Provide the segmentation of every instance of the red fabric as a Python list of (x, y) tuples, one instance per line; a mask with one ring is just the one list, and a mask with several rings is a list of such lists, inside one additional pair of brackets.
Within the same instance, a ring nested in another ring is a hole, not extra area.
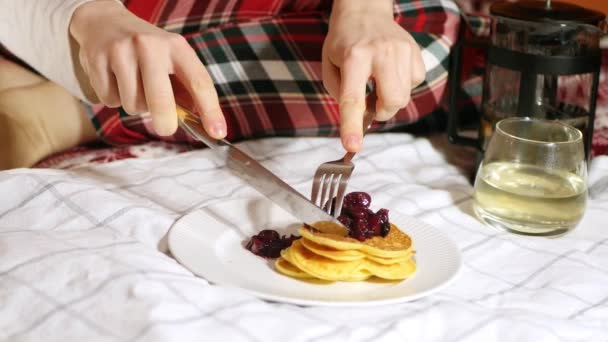
[[(184, 35), (194, 49), (214, 80), (222, 109), (228, 123), (228, 139), (235, 140), (267, 136), (337, 135), (339, 131), (339, 114), (337, 104), (325, 91), (321, 77), (321, 49), (327, 30), (327, 20), (332, 1), (274, 0), (230, 0), (226, 1), (208, 0), (201, 1), (187, 0), (127, 0), (124, 4), (137, 15), (165, 29)], [(395, 2), (395, 20), (413, 35), (425, 53), (432, 57), (426, 82), (413, 91), (411, 104), (392, 119), (373, 129), (392, 129), (405, 126), (441, 109), (447, 80), (446, 62), (449, 54), (449, 46), (454, 42), (459, 21), (456, 9), (444, 7), (445, 2), (438, 0), (403, 0)], [(148, 117), (133, 117), (115, 109), (95, 107), (92, 120), (100, 137), (106, 142), (113, 145), (133, 144), (158, 139), (150, 127)], [(175, 88), (176, 98), (180, 105), (193, 109), (185, 92)], [(172, 137), (161, 140), (193, 143), (181, 130)]]

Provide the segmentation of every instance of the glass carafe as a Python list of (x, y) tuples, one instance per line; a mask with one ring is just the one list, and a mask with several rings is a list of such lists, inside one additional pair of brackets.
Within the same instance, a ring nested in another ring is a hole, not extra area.
[[(601, 63), (600, 39), (604, 34), (605, 25), (604, 14), (575, 5), (547, 0), (525, 0), (513, 1), (501, 0), (491, 5), (492, 24), (490, 39), (485, 43), (465, 41), (457, 43), (452, 52), (450, 75), (450, 113), (448, 121), (448, 134), (451, 142), (477, 147), (482, 153), (485, 149), (498, 121), (511, 117), (524, 117), (562, 121), (581, 130), (586, 153), (589, 157)], [(463, 46), (482, 47), (486, 55), (486, 69), (484, 75), (478, 137), (459, 135), (459, 115), (457, 107), (460, 82), (461, 66), (463, 62)]]
[[(598, 88), (594, 84), (595, 66), (600, 58), (599, 42), (602, 32), (595, 26), (584, 24), (541, 22), (532, 22), (502, 17), (496, 17), (493, 23), (487, 69), (484, 77), (481, 128), (482, 149), (484, 150), (495, 125), (499, 120), (514, 116), (562, 120), (584, 132), (588, 132), (591, 123), (592, 95)], [(545, 56), (557, 62), (553, 65)]]

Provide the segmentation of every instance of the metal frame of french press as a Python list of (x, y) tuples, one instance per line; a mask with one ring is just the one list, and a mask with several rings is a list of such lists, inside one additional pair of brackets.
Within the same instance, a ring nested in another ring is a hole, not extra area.
[[(534, 99), (536, 80), (537, 75), (543, 75), (564, 76), (569, 75), (592, 74), (592, 82), (588, 115), (588, 119), (585, 149), (587, 160), (590, 158), (601, 64), (602, 58), (601, 51), (589, 55), (579, 56), (543, 56), (530, 54), (493, 46), (487, 42), (473, 41), (462, 41), (454, 44), (450, 58), (450, 71), (448, 85), (449, 89), (448, 120), (447, 130), (450, 143), (474, 147), (483, 153), (483, 148), (480, 143), (479, 137), (473, 138), (460, 135), (458, 129), (460, 118), (460, 112), (457, 108), (461, 83), (461, 63), (464, 46), (483, 49), (486, 53), (486, 65), (490, 64), (515, 71), (519, 71), (521, 75), (520, 81), (518, 109), (515, 116), (528, 116), (527, 109), (532, 106)], [(460, 29), (460, 38), (464, 39), (464, 29)], [(487, 95), (484, 88), (482, 95), (482, 103)]]

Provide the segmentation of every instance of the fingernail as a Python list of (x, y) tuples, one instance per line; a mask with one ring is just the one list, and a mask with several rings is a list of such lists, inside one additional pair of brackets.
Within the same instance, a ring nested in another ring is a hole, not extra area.
[(361, 143), (361, 138), (358, 136), (353, 134), (353, 135), (348, 136), (346, 140), (346, 145), (348, 148), (355, 149), (359, 147)]
[(226, 134), (225, 124), (218, 122), (214, 124), (213, 123), (212, 130), (213, 132), (216, 137), (220, 137), (223, 138)]

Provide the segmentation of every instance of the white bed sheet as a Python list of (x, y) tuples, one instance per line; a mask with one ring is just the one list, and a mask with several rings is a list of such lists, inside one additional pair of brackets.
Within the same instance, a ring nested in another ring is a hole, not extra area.
[[(471, 185), (459, 169), (445, 161), (453, 156), (427, 140), (400, 133), (366, 136), (365, 149), (358, 156), (350, 190), (364, 190), (373, 194), (374, 205), (417, 217), (438, 228), (455, 240), (463, 251), (465, 265), (458, 279), (450, 287), (435, 295), (402, 305), (352, 309), (304, 307), (263, 301), (237, 290), (215, 286), (187, 271), (168, 255), (164, 236), (176, 219), (193, 209), (233, 198), (251, 198), (260, 196), (224, 170), (209, 150), (201, 150), (159, 159), (130, 159), (107, 164), (88, 165), (69, 170), (27, 169), (0, 172), (0, 341), (485, 341), (608, 341), (608, 188), (608, 156), (594, 159), (590, 172), (591, 198), (584, 221), (572, 234), (556, 239), (524, 237), (498, 232), (481, 225), (471, 214)], [(287, 139), (277, 138), (239, 144), (303, 193), (308, 194), (313, 171), (320, 162), (337, 158), (342, 153), (336, 139), (310, 138)]]

